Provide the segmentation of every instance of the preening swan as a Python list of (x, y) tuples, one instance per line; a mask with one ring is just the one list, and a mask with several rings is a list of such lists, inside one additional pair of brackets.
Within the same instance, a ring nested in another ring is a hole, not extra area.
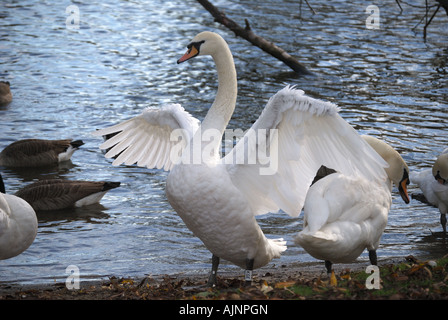
[(98, 203), (109, 190), (116, 188), (120, 186), (120, 182), (98, 181), (70, 180), (54, 179), (42, 180), (29, 184), (15, 193), (15, 195), (27, 201), (33, 208), (36, 212), (39, 211), (58, 210), (67, 208), (80, 207)]
[(345, 174), (358, 174), (370, 180), (386, 180), (384, 168), (387, 164), (338, 113), (337, 105), (308, 97), (302, 91), (289, 86), (281, 90), (271, 98), (258, 119), (227, 155), (221, 157), (220, 150), (222, 136), (234, 111), (237, 97), (237, 77), (232, 55), (226, 41), (216, 33), (202, 32), (191, 41), (186, 54), (179, 59), (179, 64), (196, 56), (211, 55), (216, 65), (218, 76), (218, 88), (216, 98), (202, 122), (194, 118), (179, 105), (175, 104), (159, 108), (146, 108), (141, 115), (111, 127), (92, 133), (99, 136), (120, 132), (100, 145), (101, 150), (111, 148), (106, 154), (107, 159), (119, 154), (112, 165), (127, 164), (170, 170), (167, 178), (166, 193), (171, 205), (195, 236), (199, 237), (212, 255), (212, 270), (208, 283), (214, 285), (220, 259), (227, 260), (247, 270), (246, 280), (250, 283), (252, 270), (264, 266), (274, 258), (278, 258), (287, 247), (282, 239), (269, 239), (264, 235), (255, 218), (256, 215), (282, 210), (292, 216), (298, 216), (302, 209), (306, 193), (319, 167), (325, 165)]
[(447, 220), (446, 215), (448, 211), (448, 147), (438, 156), (431, 169), (426, 169), (419, 172), (414, 172), (411, 176), (411, 181), (417, 185), (421, 190), (427, 202), (439, 209), (441, 215), (440, 220), (444, 233), (446, 233), (446, 226)]
[(0, 174), (0, 260), (11, 258), (18, 255), (27, 249), (33, 242), (37, 234), (38, 224), (36, 214), (32, 207), (24, 200), (14, 195), (6, 194), (2, 177)]
[(346, 263), (354, 261), (367, 247), (371, 264), (376, 265), (377, 261), (376, 251), (387, 223), (388, 215), (392, 201), (391, 192), (393, 183), (397, 186), (404, 203), (409, 203), (409, 198), (407, 192), (407, 184), (409, 184), (409, 170), (405, 162), (395, 149), (384, 142), (370, 136), (361, 136), (388, 162), (389, 167), (385, 169), (388, 177), (387, 182), (380, 179), (370, 179), (357, 175), (347, 175), (337, 171), (322, 178), (312, 185), (307, 194), (304, 206), (304, 224), (303, 229), (295, 238), (295, 242), (302, 247), (311, 255), (317, 259), (324, 260), (328, 273), (332, 272), (332, 263)]
[(72, 139), (53, 140), (39, 139), (25, 139), (23, 140), (15, 141), (3, 149), (0, 154), (0, 166), (19, 167), (34, 167), (49, 166), (58, 164), (59, 162), (68, 161), (76, 150), (85, 143), (80, 140), (73, 141)]

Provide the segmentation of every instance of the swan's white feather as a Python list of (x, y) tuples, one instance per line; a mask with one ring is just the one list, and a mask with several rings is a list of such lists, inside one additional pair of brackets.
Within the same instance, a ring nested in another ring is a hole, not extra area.
[(334, 173), (316, 182), (309, 191), (306, 197), (304, 212), (304, 228), (294, 239), (296, 243), (304, 248), (309, 254), (318, 259), (330, 261), (334, 263), (342, 263), (351, 262), (357, 258), (365, 248), (369, 250), (376, 250), (387, 223), (388, 215), (392, 200), (390, 192), (386, 184), (377, 184), (360, 177), (349, 177), (339, 173)]
[(414, 172), (410, 174), (410, 179), (412, 183), (417, 185), (422, 192), (428, 202), (434, 206), (438, 208), (441, 214), (446, 214), (448, 211), (448, 185), (444, 185), (437, 182), (434, 177), (431, 169), (425, 169), (418, 172)]
[(403, 200), (408, 203), (407, 189), (403, 186), (407, 181), (409, 170), (405, 162), (395, 150), (385, 143), (371, 136), (363, 136), (363, 140), (369, 143), (379, 155), (386, 160), (389, 166), (384, 171), (387, 176), (386, 181), (368, 179), (361, 175), (347, 175), (337, 172), (322, 177), (310, 187), (305, 199), (304, 209), (303, 228), (295, 238), (295, 243), (301, 246), (313, 257), (333, 263), (344, 263), (353, 261), (367, 248), (372, 254), (370, 258), (372, 263), (376, 263), (374, 253), (379, 245), (381, 237), (387, 224), (388, 216), (392, 201), (391, 191), (393, 183), (400, 188)]
[(11, 258), (21, 253), (29, 247), (33, 242), (37, 234), (38, 226), (37, 218), (34, 210), (26, 201), (16, 196), (7, 194), (0, 193), (0, 260)]
[[(100, 145), (101, 149), (111, 149), (104, 155), (108, 158), (116, 157), (112, 164), (117, 165), (123, 164), (130, 165), (135, 163), (139, 166), (144, 166), (151, 168), (170, 170), (176, 161), (171, 152), (174, 146), (178, 143), (182, 143), (184, 148), (199, 126), (199, 121), (188, 113), (178, 104), (171, 104), (160, 108), (147, 108), (138, 116), (113, 126), (103, 129), (95, 131), (93, 135), (105, 135), (117, 133), (115, 135)], [(175, 129), (181, 129), (182, 141), (172, 141), (171, 134)]]
[(235, 147), (224, 159), (224, 163), (230, 163), (229, 158), (238, 161), (228, 165), (228, 171), (234, 184), (241, 192), (245, 194), (255, 214), (261, 214), (283, 210), (291, 216), (298, 216), (301, 212), (308, 189), (318, 169), (323, 165), (345, 174), (364, 177), (370, 180), (387, 180), (384, 168), (388, 165), (338, 113), (339, 109), (336, 105), (306, 96), (302, 91), (289, 86), (281, 90), (270, 99), (261, 115), (251, 128), (251, 132), (264, 132), (269, 133), (271, 129), (278, 129), (278, 136), (270, 135), (268, 138), (270, 151), (278, 153), (278, 162), (274, 174), (262, 174), (260, 169), (267, 167), (261, 163), (267, 159), (257, 158), (257, 164), (241, 164), (247, 163), (247, 159), (239, 159), (237, 155), (250, 154), (242, 151), (252, 147), (252, 152), (258, 155), (259, 144), (250, 144), (248, 139), (242, 138)]

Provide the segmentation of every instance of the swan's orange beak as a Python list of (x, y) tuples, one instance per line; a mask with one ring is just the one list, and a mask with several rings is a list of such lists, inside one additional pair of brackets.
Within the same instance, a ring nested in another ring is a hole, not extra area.
[(405, 178), (407, 179), (403, 179), (400, 183), (399, 190), (399, 192), (403, 200), (407, 205), (410, 201), (407, 191), (407, 184), (409, 183), (409, 179)]
[(193, 45), (188, 50), (177, 62), (178, 64), (186, 61), (194, 57), (199, 54), (199, 52), (197, 48)]

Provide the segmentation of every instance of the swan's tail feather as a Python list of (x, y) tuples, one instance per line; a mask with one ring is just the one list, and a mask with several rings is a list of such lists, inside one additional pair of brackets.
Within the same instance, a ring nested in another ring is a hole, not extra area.
[(334, 238), (334, 235), (329, 235), (319, 231), (315, 232), (300, 232), (294, 239), (295, 244), (300, 246), (309, 254), (315, 258), (321, 260), (329, 260), (333, 262), (335, 257), (339, 256), (344, 254), (335, 248), (335, 244), (337, 247), (337, 239)]
[(282, 252), (284, 252), (287, 248), (286, 244), (287, 242), (282, 238), (278, 238), (280, 239), (268, 239), (268, 241), (273, 251), (275, 258), (279, 258), (280, 257)]
[(294, 239), (295, 243), (302, 246), (309, 242), (320, 243), (324, 243), (330, 241), (332, 242), (336, 240), (334, 234), (329, 234), (319, 231), (315, 231), (317, 232), (300, 232)]

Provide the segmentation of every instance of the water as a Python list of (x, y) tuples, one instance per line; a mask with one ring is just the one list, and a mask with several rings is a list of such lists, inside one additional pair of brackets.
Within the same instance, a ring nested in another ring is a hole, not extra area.
[[(107, 0), (94, 4), (87, 1), (2, 1), (0, 8), (0, 78), (10, 81), (15, 100), (8, 107), (0, 109), (0, 149), (15, 140), (35, 137), (48, 139), (65, 138), (83, 139), (85, 144), (74, 156), (71, 164), (43, 170), (16, 170), (1, 168), (8, 193), (12, 192), (38, 178), (90, 179), (121, 181), (121, 187), (110, 191), (98, 206), (39, 215), (39, 232), (30, 249), (17, 257), (0, 262), (0, 283), (41, 283), (66, 280), (66, 267), (73, 264), (79, 268), (82, 279), (101, 279), (110, 276), (137, 276), (209, 271), (211, 255), (169, 206), (164, 193), (166, 173), (132, 166), (113, 167), (97, 147), (102, 140), (92, 136), (91, 132), (137, 115), (147, 106), (174, 102), (182, 104), (193, 115), (202, 120), (214, 98), (216, 87), (216, 74), (211, 59), (203, 58), (177, 66), (176, 61), (185, 51), (189, 41), (200, 31), (212, 30), (224, 36), (233, 51), (239, 79), (238, 105), (228, 128), (247, 129), (257, 118), (269, 97), (287, 84), (295, 84), (311, 96), (334, 102), (342, 108), (341, 115), (360, 132), (380, 137), (395, 147), (402, 154), (412, 171), (430, 166), (439, 152), (447, 146), (448, 96), (448, 48), (447, 17), (441, 10), (430, 25), (426, 42), (422, 36), (422, 24), (414, 28), (426, 10), (403, 4), (402, 14), (394, 0), (384, 1), (380, 6), (381, 25), (379, 30), (369, 30), (365, 27), (367, 0), (349, 4), (344, 1), (309, 1), (317, 12), (314, 16), (304, 2), (294, 1), (263, 1), (214, 1), (233, 19), (242, 24), (247, 17), (254, 31), (294, 55), (313, 72), (314, 76), (298, 77), (283, 64), (221, 26), (195, 1), (129, 1)], [(378, 252), (380, 259), (402, 257), (412, 254), (419, 257), (436, 258), (448, 253), (447, 244), (430, 232), (441, 232), (438, 210), (413, 200), (406, 206), (395, 191), (389, 221)], [(290, 247), (280, 259), (272, 261), (269, 266), (294, 262), (305, 263), (317, 261), (293, 244), (292, 238), (301, 228), (303, 221), (279, 213), (260, 217), (258, 221), (269, 238), (284, 237)], [(80, 11), (79, 29), (68, 29), (66, 7), (74, 3)], [(240, 270), (223, 262), (222, 270)], [(368, 261), (364, 253), (358, 261)], [(418, 5), (423, 6), (425, 1), (414, 1)], [(418, 192), (412, 186), (409, 193)]]

